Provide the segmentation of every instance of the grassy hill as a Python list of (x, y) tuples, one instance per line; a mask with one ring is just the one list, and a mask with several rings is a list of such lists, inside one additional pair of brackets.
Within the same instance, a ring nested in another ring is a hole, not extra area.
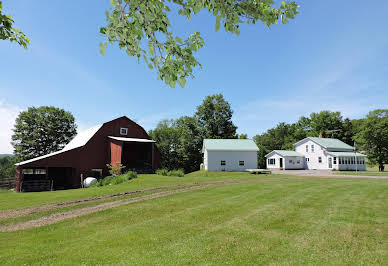
[(0, 154), (0, 158), (10, 156), (14, 156), (11, 154)]
[[(63, 191), (34, 193), (22, 193), (0, 192), (0, 227), (34, 220), (61, 212), (66, 213), (94, 207), (98, 205), (117, 202), (124, 199), (144, 197), (141, 201), (126, 204), (66, 220), (55, 224), (11, 232), (0, 232), (0, 243), (7, 243), (1, 247), (0, 264), (153, 264), (180, 264), (241, 265), (252, 264), (349, 264), (388, 265), (388, 252), (386, 244), (388, 239), (388, 217), (385, 210), (388, 205), (388, 179), (332, 178), (301, 177), (268, 175), (258, 176), (242, 173), (212, 173), (196, 172), (182, 178), (151, 175), (142, 175), (126, 183), (104, 187)], [(54, 206), (53, 203), (115, 194), (126, 191), (138, 191), (138, 194), (130, 194), (71, 205), (63, 205), (55, 209), (42, 209), (38, 212), (8, 219), (1, 215), (7, 211), (28, 207)], [(193, 186), (205, 186), (200, 189), (147, 199), (143, 196), (180, 189)], [(143, 188), (156, 188), (146, 192)]]

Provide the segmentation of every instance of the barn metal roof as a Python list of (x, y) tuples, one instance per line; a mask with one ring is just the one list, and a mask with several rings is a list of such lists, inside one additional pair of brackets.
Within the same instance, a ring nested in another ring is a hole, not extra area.
[(156, 141), (147, 139), (133, 138), (117, 137), (111, 136), (107, 136), (110, 138), (116, 140), (127, 142), (139, 142), (152, 143), (156, 143), (154, 142)]
[(338, 139), (330, 138), (309, 137), (308, 137), (294, 144), (296, 146), (298, 145), (307, 139), (308, 139), (318, 144), (327, 149), (336, 150), (334, 149), (347, 150), (353, 150), (353, 147), (345, 143)]
[(103, 125), (99, 125), (88, 129), (79, 133), (61, 150), (45, 155), (41, 156), (28, 160), (16, 164), (14, 164), (18, 166), (26, 164), (46, 158), (65, 152), (71, 150), (84, 146), (96, 133), (102, 126)]
[(295, 151), (289, 150), (274, 150), (271, 152), (264, 156), (267, 157), (268, 157), (274, 153), (276, 153), (283, 157), (304, 157), (304, 155)]
[(203, 148), (207, 150), (214, 151), (257, 151), (259, 150), (254, 141), (250, 139), (204, 139), (203, 144)]

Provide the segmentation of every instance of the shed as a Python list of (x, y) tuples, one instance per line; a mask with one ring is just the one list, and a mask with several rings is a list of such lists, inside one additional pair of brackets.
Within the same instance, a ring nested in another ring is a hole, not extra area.
[(268, 169), (304, 169), (304, 155), (295, 151), (289, 150), (274, 150), (266, 155), (266, 164)]
[(254, 141), (249, 139), (204, 139), (203, 144), (202, 152), (204, 155), (204, 166), (205, 170), (212, 171), (244, 171), (247, 169), (253, 169), (257, 168), (257, 151), (259, 150)]
[(63, 189), (76, 188), (80, 187), (81, 181), (81, 175), (85, 178), (89, 176), (93, 176), (99, 178), (109, 175), (107, 164), (111, 164), (121, 163), (126, 167), (125, 170), (135, 170), (139, 172), (150, 172), (160, 167), (160, 153), (154, 142), (142, 127), (125, 116), (124, 116), (91, 128), (76, 135), (62, 150), (42, 156), (18, 163), (16, 173), (17, 177), (16, 184), (17, 191), (36, 191), (54, 189)]

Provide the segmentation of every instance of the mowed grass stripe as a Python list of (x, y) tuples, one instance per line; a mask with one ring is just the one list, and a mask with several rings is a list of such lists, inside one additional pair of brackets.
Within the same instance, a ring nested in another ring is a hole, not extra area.
[(1, 254), (0, 263), (55, 264), (188, 264), (303, 264), (387, 264), (387, 190), (387, 182), (383, 180), (366, 180), (308, 179), (243, 184), (198, 190), (123, 206), (37, 229), (0, 234), (1, 243), (8, 243)]

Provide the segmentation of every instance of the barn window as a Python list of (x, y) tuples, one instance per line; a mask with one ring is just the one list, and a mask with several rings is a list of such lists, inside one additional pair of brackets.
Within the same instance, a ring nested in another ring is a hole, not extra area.
[(300, 160), (297, 160), (297, 164), (300, 164)]
[(128, 128), (120, 128), (120, 135), (127, 135), (128, 133)]
[(245, 162), (243, 161), (239, 161), (239, 166), (244, 166), (245, 164)]
[(290, 165), (292, 162), (293, 164), (293, 160), (289, 160)]
[(32, 169), (23, 169), (22, 172), (24, 174), (34, 174), (34, 170)]
[(34, 172), (34, 174), (39, 175), (45, 175), (46, 173), (46, 169), (35, 169)]
[(322, 157), (318, 157), (318, 162), (321, 163), (322, 163)]
[(226, 165), (226, 161), (225, 160), (221, 160), (221, 166), (225, 166)]

